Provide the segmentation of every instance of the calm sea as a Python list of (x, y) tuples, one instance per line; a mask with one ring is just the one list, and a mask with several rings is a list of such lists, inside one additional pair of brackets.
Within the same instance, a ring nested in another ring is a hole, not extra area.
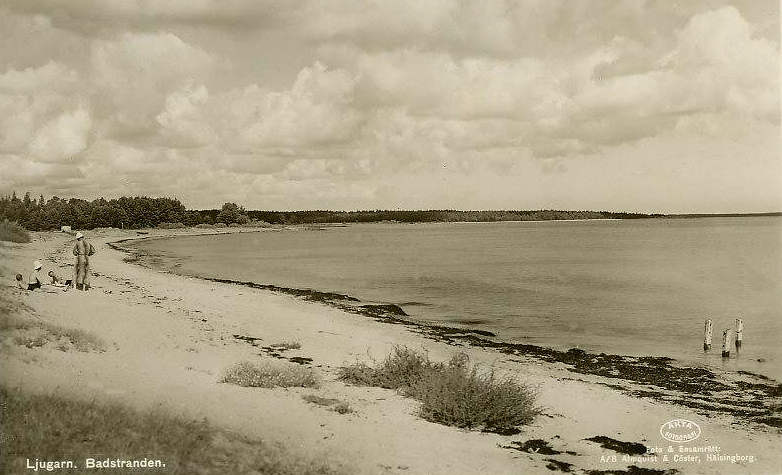
[[(403, 224), (373, 224), (269, 232), (156, 239), (134, 244), (137, 248), (161, 257), (156, 264), (175, 273), (345, 293), (368, 302), (397, 303), (415, 320), (490, 330), (505, 340), (563, 348), (578, 347), (589, 351), (631, 355), (666, 355), (688, 364), (751, 370), (782, 380), (782, 217), (739, 217), (735, 218), (668, 219), (606, 221)], [(725, 362), (719, 355), (723, 329), (733, 326), (736, 316), (745, 319), (744, 344), (741, 352)], [(708, 355), (701, 350), (704, 319), (714, 319), (714, 347)]]

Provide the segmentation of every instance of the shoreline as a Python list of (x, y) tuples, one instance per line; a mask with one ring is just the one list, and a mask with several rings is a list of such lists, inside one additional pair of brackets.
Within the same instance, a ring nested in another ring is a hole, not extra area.
[[(623, 460), (619, 451), (596, 444), (593, 440), (638, 444), (648, 447), (663, 446), (659, 432), (662, 422), (686, 417), (700, 424), (708, 441), (721, 444), (725, 453), (755, 453), (758, 461), (735, 466), (744, 473), (775, 473), (782, 465), (777, 449), (782, 443), (781, 432), (750, 417), (716, 407), (689, 408), (677, 401), (700, 403), (698, 399), (667, 389), (617, 378), (609, 368), (624, 372), (626, 363), (649, 372), (669, 373), (670, 361), (621, 361), (609, 356), (553, 351), (530, 345), (512, 347), (491, 341), (490, 336), (412, 325), (388, 307), (362, 305), (345, 297), (318, 295), (313, 299), (237, 283), (187, 277), (124, 262), (127, 254), (107, 244), (140, 237), (131, 231), (101, 230), (88, 235), (100, 252), (93, 259), (93, 291), (52, 294), (22, 291), (3, 285), (0, 295), (8, 299), (14, 313), (95, 333), (109, 343), (106, 352), (87, 354), (50, 348), (13, 348), (3, 355), (3, 385), (94, 400), (116, 400), (135, 407), (167, 407), (197, 419), (203, 418), (238, 433), (264, 438), (355, 468), (356, 473), (433, 474), (540, 474), (556, 472), (631, 474), (631, 464), (660, 475), (673, 468), (684, 474), (724, 474), (724, 465), (678, 461)], [(517, 376), (537, 388), (545, 413), (514, 436), (463, 430), (424, 421), (416, 416), (417, 403), (390, 390), (346, 385), (336, 379), (337, 368), (358, 360), (382, 358), (397, 345), (423, 349), (435, 360), (446, 360), (458, 351), (468, 354), (471, 360), (502, 375)], [(319, 372), (325, 381), (315, 394), (347, 401), (357, 411), (352, 415), (341, 415), (301, 401), (314, 390), (241, 388), (216, 382), (226, 365), (245, 359), (296, 361)], [(69, 269), (72, 260), (68, 253), (71, 238), (58, 233), (36, 233), (32, 244), (0, 246), (3, 283), (35, 258), (43, 258), (46, 267)], [(145, 237), (193, 235), (193, 231), (160, 230)], [(300, 341), (301, 349), (280, 351), (275, 342)], [(591, 358), (596, 358), (606, 374), (586, 371)], [(651, 396), (631, 394), (645, 388), (656, 394)], [(681, 374), (683, 385), (695, 374)], [(758, 399), (751, 397), (746, 410)]]
[[(396, 304), (376, 304), (366, 303), (347, 294), (309, 289), (294, 288), (244, 281), (187, 275), (205, 281), (241, 286), (280, 293), (366, 317), (378, 322), (401, 326), (424, 337), (453, 346), (469, 346), (487, 349), (507, 355), (538, 360), (543, 362), (564, 364), (569, 372), (598, 376), (610, 380), (600, 383), (636, 397), (646, 397), (665, 402), (677, 399), (679, 404), (693, 409), (728, 413), (751, 422), (758, 422), (771, 427), (782, 428), (782, 383), (764, 375), (744, 370), (716, 372), (708, 368), (678, 364), (676, 359), (663, 356), (632, 356), (589, 352), (576, 348), (561, 350), (545, 346), (511, 342), (494, 339), (497, 335), (490, 331), (418, 322), (403, 318), (409, 315)], [(158, 272), (177, 274), (143, 263), (144, 256), (155, 257), (153, 253), (140, 254), (137, 249), (124, 247), (117, 244), (149, 239), (148, 236), (106, 243), (114, 249), (129, 254), (125, 261)], [(178, 236), (159, 236), (159, 238), (175, 238)], [(752, 397), (748, 400), (745, 393), (751, 393)]]

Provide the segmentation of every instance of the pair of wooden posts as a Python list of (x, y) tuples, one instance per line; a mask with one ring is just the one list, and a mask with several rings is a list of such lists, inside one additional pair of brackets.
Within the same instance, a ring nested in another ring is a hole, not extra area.
[[(733, 338), (733, 331), (729, 328), (724, 330), (723, 334), (722, 351), (722, 357), (729, 357)], [(712, 342), (713, 324), (713, 319), (707, 319), (705, 323), (704, 338), (704, 344), (703, 342), (704, 351), (710, 350)], [(735, 339), (735, 346), (737, 350), (742, 346), (744, 323), (742, 318), (735, 318), (735, 330), (736, 334)]]

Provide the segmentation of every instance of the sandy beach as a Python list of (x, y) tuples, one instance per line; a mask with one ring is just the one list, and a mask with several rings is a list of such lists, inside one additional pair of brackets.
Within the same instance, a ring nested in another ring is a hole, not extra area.
[[(115, 402), (140, 410), (157, 409), (210, 423), (238, 434), (282, 444), (292, 452), (327, 461), (347, 473), (378, 474), (457, 474), (630, 473), (661, 474), (670, 469), (685, 474), (782, 474), (782, 435), (774, 422), (762, 424), (760, 416), (770, 404), (779, 408), (778, 382), (719, 374), (738, 392), (743, 386), (760, 394), (749, 404), (718, 410), (713, 407), (731, 405), (735, 394), (709, 400), (708, 392), (684, 400), (674, 389), (655, 383), (660, 376), (624, 380), (616, 375), (599, 376), (599, 371), (573, 371), (579, 365), (477, 343), (470, 338), (442, 338), (415, 326), (386, 324), (334, 305), (325, 305), (282, 292), (173, 275), (125, 262), (127, 254), (109, 245), (127, 239), (193, 233), (197, 230), (150, 230), (147, 235), (113, 229), (87, 232), (97, 251), (91, 262), (92, 291), (29, 292), (15, 288), (14, 274), (27, 272), (36, 258), (60, 275), (71, 275), (73, 236), (62, 233), (34, 233), (30, 244), (0, 243), (1, 311), (20, 317), (87, 331), (108, 342), (105, 352), (83, 352), (51, 345), (30, 348), (16, 344), (4, 333), (2, 350), (2, 385), (27, 392)], [(433, 360), (446, 360), (461, 350), (471, 361), (534, 386), (544, 412), (517, 434), (505, 435), (465, 430), (425, 421), (416, 415), (418, 403), (391, 390), (347, 385), (337, 379), (337, 368), (356, 362), (382, 359), (398, 345), (426, 351)], [(218, 382), (225, 369), (239, 361), (296, 360), (314, 369), (323, 378), (320, 388), (245, 388)], [(661, 437), (661, 425), (676, 418), (695, 422), (702, 431), (698, 439), (686, 444), (670, 442)], [(617, 441), (642, 444), (656, 453), (644, 456), (623, 454), (588, 439), (602, 436)], [(303, 400), (308, 394), (347, 402), (354, 412), (343, 415)], [(553, 450), (520, 449), (530, 440), (540, 440)], [(297, 341), (301, 348), (278, 350), (274, 344)], [(231, 228), (224, 232), (293, 232)], [(693, 447), (704, 449), (694, 454), (686, 450)]]

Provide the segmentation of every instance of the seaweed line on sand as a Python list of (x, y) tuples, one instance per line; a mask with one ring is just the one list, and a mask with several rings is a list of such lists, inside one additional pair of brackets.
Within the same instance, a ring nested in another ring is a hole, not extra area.
[[(627, 385), (620, 388), (612, 384), (610, 386), (637, 397), (647, 397), (667, 403), (677, 404), (707, 413), (726, 413), (742, 420), (778, 428), (782, 428), (782, 384), (764, 376), (744, 371), (737, 373), (742, 379), (729, 380), (705, 368), (677, 366), (674, 359), (667, 357), (636, 357), (601, 353), (595, 354), (579, 349), (562, 350), (527, 344), (496, 341), (492, 332), (420, 323), (406, 319), (407, 315), (401, 307), (393, 304), (364, 304), (357, 298), (344, 294), (306, 289), (300, 289), (228, 279), (199, 277), (208, 281), (242, 286), (281, 293), (330, 306), (351, 313), (368, 317), (383, 323), (403, 325), (413, 331), (431, 339), (453, 345), (478, 347), (492, 350), (508, 355), (528, 357), (551, 363), (563, 363), (570, 372), (619, 380)], [(124, 261), (152, 268), (143, 261), (155, 258), (152, 254), (118, 245), (139, 238), (130, 238), (108, 244), (112, 248), (129, 254)]]

